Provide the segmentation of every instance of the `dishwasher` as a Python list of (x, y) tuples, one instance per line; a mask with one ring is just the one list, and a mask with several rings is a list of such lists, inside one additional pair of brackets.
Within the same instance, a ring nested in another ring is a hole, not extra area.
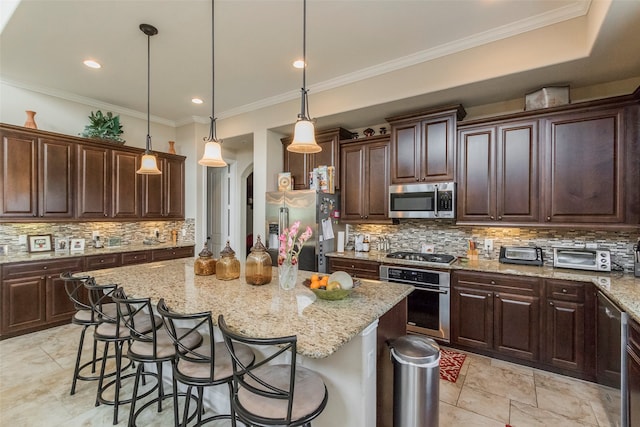
[(624, 312), (602, 292), (598, 290), (597, 297), (598, 304), (597, 319), (597, 347), (596, 351), (597, 369), (597, 382), (619, 389), (621, 393), (621, 403), (620, 414), (622, 427), (628, 427), (628, 402), (625, 398), (628, 389), (627, 374), (627, 354), (626, 349), (628, 337), (628, 315)]

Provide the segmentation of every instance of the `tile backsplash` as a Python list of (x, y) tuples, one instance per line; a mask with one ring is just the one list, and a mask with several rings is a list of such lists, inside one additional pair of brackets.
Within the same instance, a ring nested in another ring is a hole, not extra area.
[[(375, 242), (381, 235), (391, 240), (391, 251), (419, 251), (421, 242), (435, 245), (435, 252), (452, 254), (459, 256), (465, 255), (469, 239), (477, 243), (480, 255), (492, 259), (498, 259), (501, 246), (538, 246), (542, 248), (545, 265), (553, 266), (553, 247), (581, 245), (596, 243), (600, 249), (610, 249), (614, 268), (618, 265), (623, 267), (626, 272), (633, 272), (633, 246), (640, 236), (638, 232), (532, 228), (480, 227), (467, 227), (457, 226), (449, 221), (439, 220), (430, 221), (416, 220), (403, 220), (399, 225), (358, 225), (351, 228), (349, 241), (353, 241), (353, 234), (369, 234), (371, 238), (371, 248), (376, 248)], [(486, 238), (493, 239), (493, 250), (489, 252), (483, 251), (483, 243)]]
[(26, 253), (28, 249), (26, 244), (19, 244), (19, 235), (29, 235), (52, 234), (52, 241), (56, 238), (76, 238), (85, 239), (85, 248), (93, 247), (92, 232), (98, 231), (103, 242), (107, 242), (108, 237), (121, 237), (123, 245), (134, 243), (138, 244), (143, 242), (144, 238), (154, 237), (156, 228), (159, 233), (159, 240), (171, 241), (171, 230), (178, 230), (178, 241), (193, 242), (195, 237), (195, 220), (190, 217), (183, 221), (154, 221), (132, 222), (101, 222), (39, 223), (0, 223), (0, 245), (8, 245), (9, 253)]

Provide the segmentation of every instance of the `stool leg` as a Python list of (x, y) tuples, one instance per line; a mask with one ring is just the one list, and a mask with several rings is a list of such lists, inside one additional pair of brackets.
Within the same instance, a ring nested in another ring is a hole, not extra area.
[(129, 418), (128, 425), (129, 427), (134, 426), (135, 418), (135, 409), (139, 384), (140, 377), (142, 372), (143, 363), (139, 363), (136, 372), (132, 397)]
[(158, 378), (157, 377), (158, 385), (158, 412), (162, 412), (162, 403), (164, 394), (164, 390), (162, 378), (163, 369), (162, 368), (162, 362), (157, 362), (156, 364), (157, 368), (157, 372)]
[(100, 405), (99, 397), (102, 390), (104, 379), (108, 350), (109, 344), (107, 340), (104, 344), (103, 356), (101, 366), (100, 372), (97, 392), (95, 405), (96, 407)]
[(74, 395), (79, 374), (79, 369), (80, 365), (85, 333), (89, 325), (85, 325), (82, 330), (79, 343), (73, 377), (71, 390), (70, 395)]
[(229, 401), (230, 407), (230, 411), (231, 423), (232, 427), (236, 427), (236, 421), (235, 412), (233, 408), (233, 386), (232, 382), (228, 382), (229, 392), (229, 396), (230, 400)]
[(185, 402), (185, 406), (183, 415), (183, 419), (182, 426), (186, 427), (188, 422), (188, 416), (190, 403), (190, 399), (193, 387), (190, 384), (187, 389), (186, 395), (185, 397), (186, 401)]
[(204, 388), (202, 386), (198, 386), (197, 388), (198, 394), (197, 409), (198, 417), (197, 415), (197, 420), (198, 424), (202, 421), (203, 407), (203, 392)]
[(114, 398), (114, 414), (113, 423), (114, 425), (118, 424), (118, 413), (120, 397), (121, 377), (121, 363), (123, 346), (123, 342), (121, 341), (115, 343), (116, 355), (116, 368)]
[(94, 336), (93, 341), (93, 350), (92, 369), (92, 373), (95, 373), (96, 368), (97, 352), (97, 340)]
[(178, 388), (177, 381), (175, 373), (176, 373), (176, 364), (177, 362), (174, 358), (171, 362), (172, 366), (172, 377), (173, 395), (174, 417), (174, 427), (178, 427), (179, 423), (178, 418), (179, 420), (178, 401)]

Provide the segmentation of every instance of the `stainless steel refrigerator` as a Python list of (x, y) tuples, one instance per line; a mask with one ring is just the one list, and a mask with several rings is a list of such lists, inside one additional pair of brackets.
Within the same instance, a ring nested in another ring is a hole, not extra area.
[[(325, 253), (335, 251), (335, 244), (339, 230), (344, 232), (344, 226), (340, 226), (333, 218), (334, 212), (339, 211), (340, 194), (319, 193), (314, 190), (298, 190), (282, 192), (266, 192), (266, 228), (268, 235), (266, 244), (274, 265), (277, 265), (278, 237), (283, 230), (291, 225), (296, 221), (301, 221), (301, 230), (305, 229), (307, 225), (313, 229), (313, 235), (305, 244), (300, 254), (299, 261), (300, 270), (317, 271), (323, 273), (327, 272)], [(327, 233), (327, 220), (331, 225), (331, 232)]]

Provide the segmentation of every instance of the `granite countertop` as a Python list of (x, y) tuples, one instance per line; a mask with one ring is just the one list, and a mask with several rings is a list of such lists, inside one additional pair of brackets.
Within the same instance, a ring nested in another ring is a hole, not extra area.
[(326, 256), (339, 258), (379, 262), (389, 265), (412, 265), (429, 268), (453, 270), (465, 270), (469, 271), (526, 276), (575, 281), (591, 282), (622, 309), (638, 322), (640, 322), (640, 279), (630, 274), (624, 274), (620, 272), (599, 272), (554, 268), (545, 266), (541, 267), (500, 263), (497, 259), (483, 259), (465, 262), (459, 260), (448, 266), (437, 264), (386, 258), (387, 253), (375, 251), (365, 252), (346, 251), (341, 253), (335, 252), (327, 253)]
[(23, 252), (4, 256), (0, 256), (0, 265), (14, 262), (37, 261), (44, 261), (62, 259), (66, 258), (87, 256), (100, 255), (116, 253), (132, 252), (159, 249), (173, 248), (195, 246), (194, 242), (179, 242), (175, 245), (171, 242), (161, 242), (154, 244), (133, 243), (115, 247), (106, 247), (97, 249), (92, 247), (78, 252), (54, 252), (54, 251), (39, 253), (27, 253)]
[(297, 288), (290, 291), (283, 291), (278, 284), (277, 269), (273, 268), (273, 278), (270, 284), (259, 286), (246, 284), (243, 274), (239, 279), (227, 281), (217, 280), (215, 276), (195, 276), (194, 271), (194, 258), (181, 259), (92, 271), (85, 273), (95, 277), (98, 284), (115, 283), (121, 284), (129, 296), (148, 297), (155, 303), (163, 297), (170, 309), (183, 313), (211, 311), (215, 324), (219, 314), (223, 314), (229, 326), (237, 332), (255, 337), (298, 336), (298, 353), (311, 358), (323, 358), (332, 354), (401, 301), (413, 290), (413, 286), (384, 282), (365, 280), (345, 299), (337, 301), (320, 300), (302, 284), (303, 280), (311, 276), (312, 272), (299, 271)]

